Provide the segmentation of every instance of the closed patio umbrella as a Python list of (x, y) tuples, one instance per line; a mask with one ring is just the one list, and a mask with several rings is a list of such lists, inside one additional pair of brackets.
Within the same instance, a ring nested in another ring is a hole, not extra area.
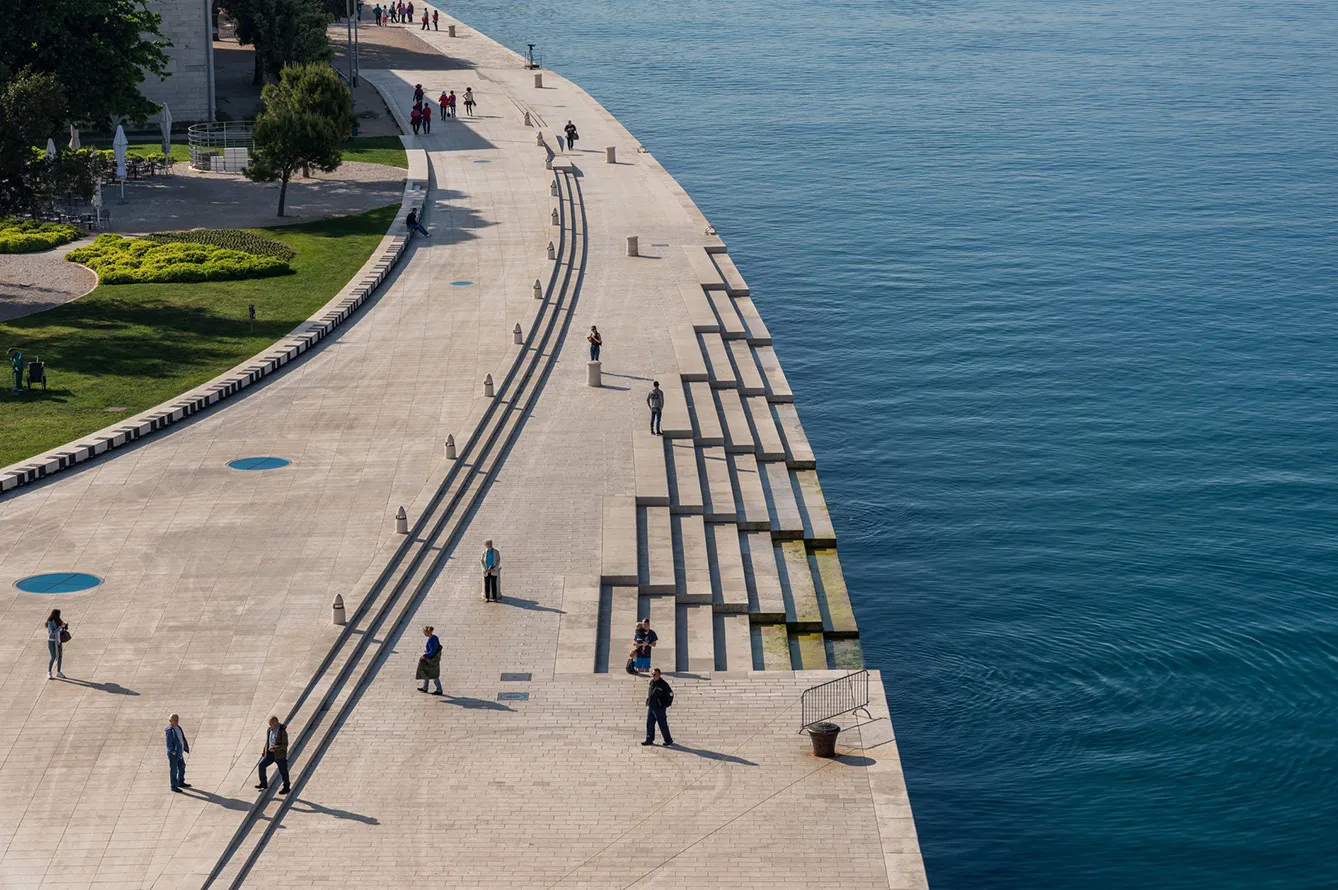
[(120, 181), (122, 199), (124, 196), (124, 181), (127, 176), (126, 159), (128, 141), (122, 126), (118, 124), (113, 142), (116, 171), (116, 175)]
[(71, 134), (69, 144), (69, 149), (76, 151), (80, 149), (81, 147), (80, 137), (78, 127), (71, 123), (70, 130)]
[(48, 160), (54, 160), (57, 156), (57, 150), (53, 139), (49, 137), (47, 144), (45, 153)]
[(168, 106), (165, 102), (161, 107), (162, 152), (165, 159), (170, 155), (171, 149), (171, 134), (172, 116)]

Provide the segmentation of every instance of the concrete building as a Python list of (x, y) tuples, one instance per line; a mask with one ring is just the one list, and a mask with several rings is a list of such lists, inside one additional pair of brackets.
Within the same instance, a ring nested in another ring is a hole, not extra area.
[(149, 0), (149, 8), (162, 16), (161, 32), (172, 45), (167, 51), (170, 58), (167, 70), (170, 75), (164, 81), (149, 75), (141, 85), (142, 94), (156, 102), (168, 104), (174, 121), (181, 123), (213, 120), (215, 116), (215, 98), (211, 19), (211, 0)]

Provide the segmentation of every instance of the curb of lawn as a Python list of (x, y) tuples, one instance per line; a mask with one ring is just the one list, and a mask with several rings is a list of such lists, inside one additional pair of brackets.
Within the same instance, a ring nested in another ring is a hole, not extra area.
[(411, 208), (422, 209), (429, 191), (429, 168), (425, 149), (410, 147), (409, 137), (401, 137), (405, 143), (409, 167), (399, 214), (372, 255), (344, 289), (306, 321), (265, 350), (206, 383), (150, 409), (67, 444), (0, 469), (0, 492), (6, 492), (48, 477), (168, 427), (234, 395), (275, 372), (310, 349), (348, 320), (369, 300), (401, 258), (410, 239), (403, 220)]

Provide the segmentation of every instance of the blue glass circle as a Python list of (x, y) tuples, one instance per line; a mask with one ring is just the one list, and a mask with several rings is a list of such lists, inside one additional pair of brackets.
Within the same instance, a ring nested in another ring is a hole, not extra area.
[(490, 163), (490, 160), (484, 159), (481, 159), (473, 161), (477, 164), (486, 164)]
[(228, 467), (239, 470), (269, 470), (281, 468), (289, 465), (291, 461), (283, 458), (273, 457), (248, 457), (234, 460), (227, 463)]
[(462, 287), (463, 286), (469, 286), (474, 283), (471, 281), (452, 281), (452, 286)]
[(101, 584), (103, 579), (87, 573), (56, 572), (25, 577), (15, 583), (15, 587), (25, 592), (47, 594), (71, 593), (90, 589)]

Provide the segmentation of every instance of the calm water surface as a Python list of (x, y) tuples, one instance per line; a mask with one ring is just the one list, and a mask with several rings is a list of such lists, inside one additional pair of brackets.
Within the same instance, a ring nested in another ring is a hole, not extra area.
[(577, 80), (615, 113), (682, 182), (728, 242), (771, 327), (818, 455), (870, 664), (884, 671), (933, 888), (1314, 888), (1338, 886), (1338, 602), (1338, 7), (1330, 0), (1125, 2), (786, 0), (765, 3), (466, 0), (451, 8), (511, 47), (536, 42), (548, 65)]

